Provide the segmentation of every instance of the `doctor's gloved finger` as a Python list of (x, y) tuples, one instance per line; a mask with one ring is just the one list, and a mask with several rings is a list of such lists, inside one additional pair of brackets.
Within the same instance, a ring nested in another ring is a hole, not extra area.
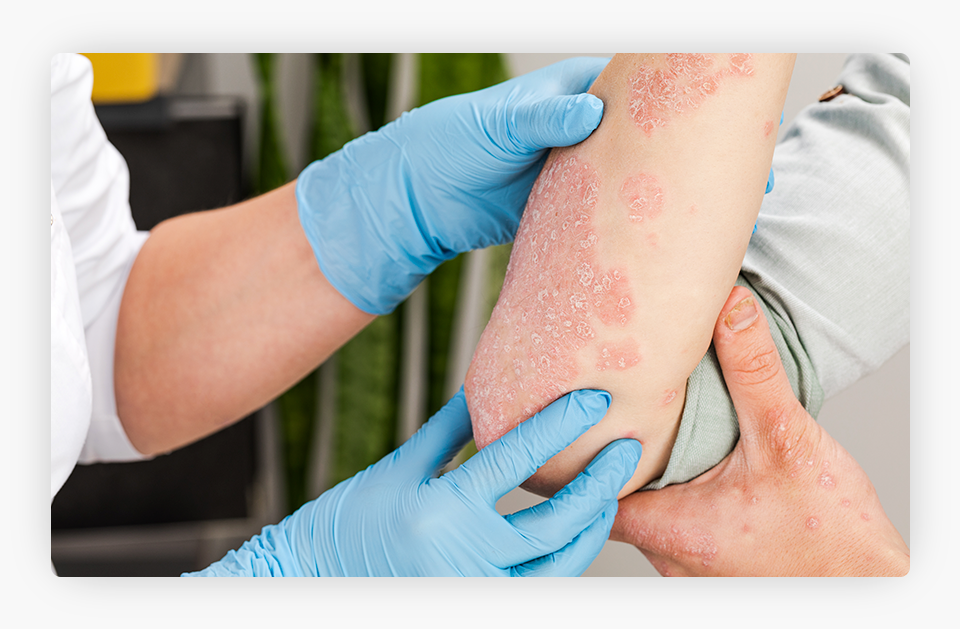
[(515, 576), (535, 576), (539, 577), (562, 576), (580, 576), (598, 556), (608, 538), (618, 509), (617, 500), (612, 500), (595, 520), (587, 526), (578, 536), (560, 550), (517, 566), (513, 570)]
[(483, 500), (492, 505), (501, 497), (527, 479), (548, 460), (567, 447), (591, 427), (601, 421), (609, 407), (611, 398), (605, 391), (582, 390), (572, 392), (560, 398), (495, 441), (488, 445), (458, 468), (444, 476), (462, 488), (471, 487)]
[(596, 129), (602, 119), (603, 103), (599, 98), (589, 94), (580, 94), (573, 96), (559, 96), (519, 105), (508, 122), (510, 134), (517, 151), (521, 153), (532, 153), (546, 148), (568, 146), (583, 141)]
[(599, 57), (575, 57), (561, 61), (519, 77), (518, 80), (528, 82), (533, 86), (539, 86), (546, 94), (555, 95), (574, 95), (588, 91), (596, 79), (609, 62), (611, 58)]
[(564, 546), (601, 513), (611, 500), (616, 501), (620, 491), (635, 473), (642, 455), (642, 446), (638, 441), (631, 439), (620, 439), (606, 446), (577, 477), (550, 499), (529, 508), (510, 515), (505, 518), (521, 535), (538, 555), (552, 552)]
[(441, 469), (473, 438), (472, 427), (462, 386), (457, 394), (392, 455), (392, 462), (395, 472), (408, 475), (413, 478), (428, 478)]

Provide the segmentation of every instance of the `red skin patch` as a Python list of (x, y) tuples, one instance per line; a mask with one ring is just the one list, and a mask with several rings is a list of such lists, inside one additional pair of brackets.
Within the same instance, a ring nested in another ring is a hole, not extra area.
[(658, 217), (662, 211), (664, 206), (663, 192), (656, 178), (651, 175), (642, 173), (629, 177), (624, 180), (619, 193), (619, 199), (626, 205), (628, 212), (627, 216), (632, 222), (639, 223), (645, 221), (649, 221)]
[[(718, 547), (711, 533), (696, 526), (686, 529), (673, 525), (669, 534), (645, 529), (634, 530), (634, 544), (664, 557), (683, 557), (688, 559), (699, 558), (703, 566), (708, 567), (716, 556), (718, 552)], [(657, 570), (666, 577), (667, 565), (660, 560), (652, 559)]]
[[(626, 325), (636, 307), (624, 269), (604, 266), (597, 255), (601, 240), (592, 225), (601, 181), (591, 166), (574, 156), (560, 157), (544, 170), (533, 187), (515, 241), (501, 295), (479, 343), (465, 385), (477, 445), (480, 449), (569, 391), (579, 374), (578, 354), (590, 348), (597, 353), (597, 331), (606, 326), (619, 329)], [(637, 364), (640, 352), (636, 345), (612, 348), (618, 353), (611, 367), (625, 369)]]
[(724, 64), (710, 55), (698, 54), (671, 53), (666, 55), (665, 68), (642, 64), (630, 78), (631, 91), (629, 102), (629, 113), (636, 124), (649, 136), (658, 128), (667, 125), (672, 118), (698, 108), (704, 100), (719, 91), (726, 77), (748, 77), (753, 75), (752, 55), (745, 53), (731, 53)]
[(773, 121), (767, 121), (764, 125), (764, 129), (763, 133), (764, 137), (769, 137), (773, 131), (775, 127)]
[(732, 53), (730, 56), (730, 72), (735, 75), (746, 76), (751, 76), (754, 71), (752, 65), (752, 56), (747, 53)]
[(628, 369), (636, 365), (640, 362), (640, 357), (638, 345), (633, 339), (628, 339), (620, 342), (613, 342), (603, 343), (599, 348), (596, 366), (597, 371), (603, 371), (610, 369), (621, 371)]

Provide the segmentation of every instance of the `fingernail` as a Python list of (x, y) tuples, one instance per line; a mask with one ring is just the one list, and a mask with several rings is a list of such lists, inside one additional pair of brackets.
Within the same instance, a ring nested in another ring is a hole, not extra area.
[(758, 313), (753, 297), (747, 297), (738, 303), (728, 314), (724, 320), (728, 328), (733, 331), (741, 331), (751, 326), (758, 319)]

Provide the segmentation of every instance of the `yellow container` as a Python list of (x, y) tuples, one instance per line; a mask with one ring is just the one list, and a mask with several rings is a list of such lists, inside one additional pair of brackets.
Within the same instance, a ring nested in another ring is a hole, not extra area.
[(91, 99), (96, 103), (113, 103), (146, 101), (156, 96), (159, 90), (159, 55), (152, 53), (81, 53), (92, 62), (94, 79)]

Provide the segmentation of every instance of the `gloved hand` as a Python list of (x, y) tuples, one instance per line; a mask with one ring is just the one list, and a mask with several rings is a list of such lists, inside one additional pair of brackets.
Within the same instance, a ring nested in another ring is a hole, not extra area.
[(205, 570), (188, 576), (314, 575), (319, 576), (575, 576), (586, 570), (606, 541), (617, 510), (617, 494), (634, 473), (642, 452), (640, 443), (629, 438), (610, 443), (578, 477), (548, 501), (505, 517), (495, 511), (495, 502), (602, 418), (610, 404), (607, 392), (578, 391), (565, 396), (479, 452), (462, 465), (438, 478), (434, 477), (473, 435), (463, 389), (397, 451), (310, 502), (277, 525), (265, 527), (262, 533)]
[(609, 60), (600, 58), (578, 58), (567, 60), (480, 91), (441, 99), (405, 114), (379, 130), (356, 139), (328, 157), (307, 167), (298, 177), (296, 192), (301, 223), (327, 280), (357, 307), (371, 314), (386, 314), (395, 309), (436, 266), (460, 253), (512, 241), (530, 190), (546, 157), (546, 148), (576, 144), (590, 135), (602, 118), (602, 101), (586, 92)]

